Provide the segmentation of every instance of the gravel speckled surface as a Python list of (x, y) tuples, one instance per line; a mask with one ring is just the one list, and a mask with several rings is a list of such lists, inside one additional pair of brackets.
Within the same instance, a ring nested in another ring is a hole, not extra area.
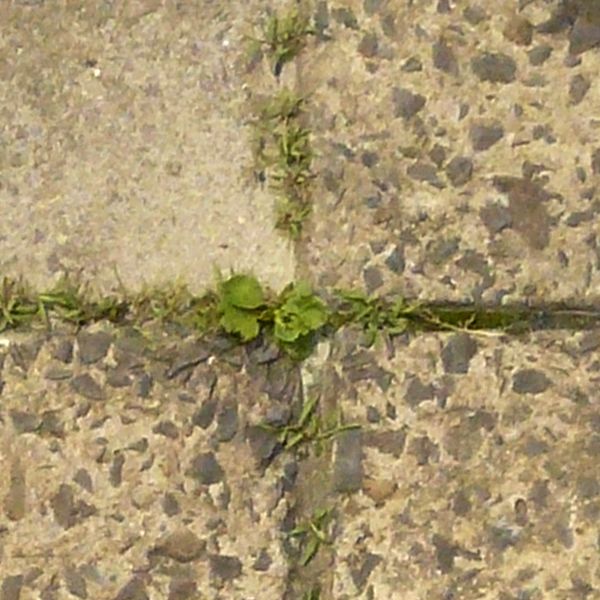
[(517, 11), (517, 3), (477, 2), (353, 2), (318, 2), (322, 39), (301, 59), (301, 87), (311, 94), (312, 122), (319, 174), (313, 223), (305, 249), (307, 268), (319, 286), (354, 286), (376, 293), (394, 292), (429, 300), (502, 302), (517, 301), (592, 303), (600, 298), (600, 250), (597, 227), (600, 204), (597, 193), (600, 166), (596, 138), (600, 92), (595, 75), (600, 67), (597, 34), (599, 20), (592, 3), (567, 2), (560, 13), (556, 2), (530, 2)]

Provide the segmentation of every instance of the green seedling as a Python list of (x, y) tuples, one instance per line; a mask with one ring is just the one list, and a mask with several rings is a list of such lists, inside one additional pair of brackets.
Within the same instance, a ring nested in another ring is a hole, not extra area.
[(88, 323), (105, 319), (114, 322), (122, 320), (129, 310), (128, 303), (115, 297), (106, 297), (96, 301), (89, 300), (85, 286), (73, 280), (65, 274), (50, 291), (38, 294), (38, 304), (40, 313), (48, 322), (48, 314), (51, 312), (63, 320), (77, 325), (78, 327)]
[(260, 47), (264, 47), (272, 62), (273, 73), (278, 77), (284, 65), (294, 59), (304, 47), (306, 36), (315, 33), (314, 29), (309, 26), (309, 19), (305, 16), (301, 15), (297, 8), (293, 8), (281, 16), (274, 14), (270, 15), (262, 27), (262, 34), (259, 38), (249, 38)]
[(313, 293), (310, 287), (306, 282), (301, 281), (289, 287), (281, 294), (279, 306), (274, 310), (274, 333), (277, 339), (285, 343), (292, 343), (303, 337), (316, 331), (327, 323), (329, 316), (329, 311), (324, 302)]
[(321, 595), (320, 594), (320, 589), (318, 586), (312, 588), (308, 591), (304, 593), (303, 598), (303, 600), (320, 600)]
[(361, 292), (337, 290), (335, 295), (343, 302), (336, 315), (337, 326), (350, 322), (359, 324), (363, 329), (365, 336), (365, 345), (370, 346), (375, 342), (380, 331), (385, 330), (390, 335), (398, 335), (405, 332), (409, 326), (411, 317), (418, 311), (418, 305), (405, 303), (404, 299), (399, 299), (391, 305), (387, 304), (381, 299), (367, 296)]
[(302, 444), (315, 443), (317, 455), (321, 453), (323, 443), (345, 431), (361, 428), (359, 424), (343, 424), (341, 412), (333, 419), (323, 420), (317, 412), (318, 398), (312, 398), (305, 403), (298, 419), (295, 423), (281, 427), (275, 427), (263, 423), (261, 427), (276, 436), (278, 441), (285, 450), (292, 450)]
[(304, 223), (311, 213), (311, 207), (309, 203), (296, 195), (289, 194), (281, 196), (277, 199), (276, 206), (276, 220), (275, 227), (279, 230), (287, 232), (292, 241), (300, 238)]
[(0, 332), (8, 328), (13, 328), (32, 321), (39, 313), (40, 308), (38, 303), (31, 298), (22, 281), (17, 281), (4, 277), (2, 283), (0, 299)]
[(328, 530), (332, 517), (332, 513), (331, 509), (320, 509), (314, 512), (310, 520), (290, 531), (289, 535), (295, 538), (299, 538), (301, 546), (303, 549), (300, 561), (300, 566), (306, 566), (316, 555), (322, 545), (331, 545), (332, 541), (330, 540)]
[(256, 338), (260, 332), (260, 322), (265, 316), (266, 300), (263, 290), (256, 279), (248, 275), (239, 274), (219, 283), (219, 303), (218, 308), (220, 315), (220, 323), (225, 331), (239, 336), (241, 340), (246, 342)]

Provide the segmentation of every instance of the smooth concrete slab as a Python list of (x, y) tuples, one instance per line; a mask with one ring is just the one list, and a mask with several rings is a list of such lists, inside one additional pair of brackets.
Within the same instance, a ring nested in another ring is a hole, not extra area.
[(600, 54), (594, 36), (597, 15), (583, 3), (570, 3), (552, 17), (559, 3), (522, 2), (520, 11), (516, 4), (482, 0), (475, 3), (386, 0), (350, 0), (346, 2), (318, 2), (315, 16), (320, 39), (302, 57), (301, 88), (310, 96), (313, 142), (318, 155), (315, 212), (305, 249), (308, 271), (320, 286), (358, 287), (376, 293), (394, 292), (426, 300), (500, 303), (518, 301), (590, 304), (600, 299), (600, 242), (598, 238), (600, 153), (596, 132), (599, 126), (600, 89), (596, 75), (600, 67)]
[(330, 488), (337, 496), (331, 575), (324, 597), (339, 600), (401, 598), (409, 600), (427, 599), (594, 598), (600, 596), (598, 521), (600, 506), (600, 396), (598, 392), (600, 330), (581, 332), (545, 332), (513, 339), (449, 334), (429, 334), (410, 339), (401, 337), (370, 349), (360, 348), (358, 334), (346, 329), (331, 345), (328, 368), (338, 379), (334, 398), (347, 423), (361, 423), (362, 433), (338, 439), (332, 455)]
[[(180, 278), (196, 293), (215, 281), (213, 267), (251, 271), (276, 290), (294, 277), (294, 260), (290, 245), (274, 231), (273, 198), (254, 181), (250, 149), (243, 34), (253, 33), (253, 24), (264, 14), (265, 2), (161, 2), (152, 0), (116, 3), (94, 2), (4, 2), (0, 8), (2, 27), (0, 41), (0, 200), (3, 209), (0, 227), (0, 273), (11, 276), (24, 275), (39, 288), (49, 287), (63, 270), (81, 271), (102, 293), (118, 287), (115, 268), (127, 290), (139, 290), (144, 282), (157, 285)], [(275, 86), (277, 82), (266, 66), (264, 86)]]

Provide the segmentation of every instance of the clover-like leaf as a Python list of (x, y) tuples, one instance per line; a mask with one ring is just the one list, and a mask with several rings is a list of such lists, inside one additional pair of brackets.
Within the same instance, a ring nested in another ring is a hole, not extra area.
[(256, 309), (265, 304), (264, 293), (258, 281), (253, 277), (246, 275), (238, 274), (221, 283), (221, 293), (223, 302), (235, 307), (245, 309)]
[(257, 314), (237, 307), (225, 304), (220, 322), (225, 331), (239, 335), (243, 341), (249, 341), (257, 337), (260, 331), (260, 327)]

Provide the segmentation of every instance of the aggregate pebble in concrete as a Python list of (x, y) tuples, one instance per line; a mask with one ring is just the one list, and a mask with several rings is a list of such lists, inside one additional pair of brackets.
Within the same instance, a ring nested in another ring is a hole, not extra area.
[[(268, 347), (237, 348), (225, 359), (217, 342), (200, 341), (190, 334), (172, 334), (148, 329), (146, 339), (129, 327), (114, 329), (98, 323), (77, 333), (61, 328), (53, 333), (3, 333), (1, 363), (0, 467), (5, 476), (0, 479), (0, 541), (2, 548), (0, 583), (2, 598), (88, 598), (114, 600), (139, 599), (239, 599), (283, 598), (287, 585), (289, 565), (282, 546), (281, 525), (289, 510), (293, 483), (286, 474), (288, 460), (273, 446), (267, 456), (253, 448), (250, 432), (268, 419), (274, 407), (287, 408), (289, 416), (299, 388), (293, 386), (294, 368), (287, 367), (288, 394), (274, 394), (273, 365), (282, 358), (274, 354), (260, 364), (251, 355), (268, 356)], [(108, 377), (116, 369), (126, 376), (115, 385)], [(143, 389), (139, 384), (144, 378), (150, 381)]]
[[(347, 422), (363, 423), (362, 434), (339, 438), (331, 458), (331, 489), (336, 490), (336, 473), (343, 473), (350, 489), (338, 488), (337, 519), (334, 529), (332, 581), (326, 597), (338, 600), (399, 598), (417, 600), (432, 598), (463, 599), (555, 598), (559, 600), (600, 597), (600, 574), (598, 524), (600, 505), (600, 415), (598, 390), (600, 363), (594, 350), (598, 343), (598, 332), (547, 332), (510, 339), (457, 334), (429, 334), (410, 339), (403, 336), (370, 349), (360, 349), (358, 333), (346, 330), (334, 341), (330, 364), (339, 374), (338, 404)], [(380, 373), (389, 373), (389, 386), (382, 386)], [(449, 349), (453, 360), (444, 357)]]
[[(143, 284), (162, 284), (180, 279), (197, 293), (214, 283), (214, 265), (222, 269), (250, 270), (277, 290), (293, 278), (293, 253), (286, 241), (274, 231), (273, 197), (253, 176), (247, 93), (244, 88), (247, 59), (243, 35), (254, 33), (254, 24), (264, 12), (265, 1), (168, 3), (134, 0), (118, 5), (90, 0), (76, 3), (34, 2), (3, 2), (0, 11), (2, 34), (0, 41), (0, 198), (3, 208), (0, 269), (4, 275), (25, 275), (37, 288), (48, 288), (63, 270), (80, 271), (102, 293), (121, 289), (114, 268), (127, 290), (139, 290)], [(267, 68), (265, 79), (277, 83)]]
[[(397, 293), (428, 300), (502, 303), (516, 301), (592, 303), (600, 299), (600, 243), (597, 226), (600, 211), (598, 145), (593, 132), (599, 127), (600, 88), (595, 75), (600, 68), (597, 3), (583, 2), (547, 3), (541, 2), (501, 3), (484, 0), (472, 3), (389, 0), (378, 2), (324, 0), (317, 4), (322, 33), (301, 59), (300, 87), (308, 93), (317, 173), (315, 212), (304, 249), (305, 269), (318, 286), (357, 287), (374, 293)], [(401, 247), (402, 262), (395, 258)]]

